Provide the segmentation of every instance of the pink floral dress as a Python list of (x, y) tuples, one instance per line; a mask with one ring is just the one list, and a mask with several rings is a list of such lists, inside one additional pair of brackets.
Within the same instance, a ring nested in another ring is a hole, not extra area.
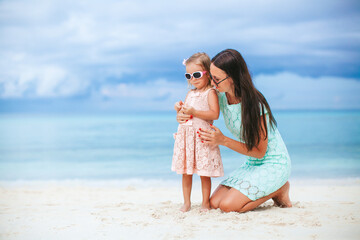
[[(197, 132), (199, 128), (210, 130), (210, 125), (214, 122), (194, 117), (185, 123), (179, 124), (177, 133), (174, 134), (175, 142), (174, 147), (174, 151), (171, 170), (176, 172), (179, 174), (186, 174), (191, 175), (195, 173), (201, 176), (216, 177), (220, 177), (224, 175), (223, 167), (219, 147), (217, 146), (210, 146), (204, 143), (202, 143)], [(198, 90), (191, 90), (188, 94), (185, 100), (185, 105), (190, 106), (197, 110), (204, 111), (209, 111), (208, 96), (209, 92), (215, 90), (211, 88), (200, 93)]]

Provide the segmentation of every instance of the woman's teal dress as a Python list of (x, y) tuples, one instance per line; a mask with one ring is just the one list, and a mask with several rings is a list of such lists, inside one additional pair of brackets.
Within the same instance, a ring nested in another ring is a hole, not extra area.
[[(286, 183), (289, 177), (291, 169), (291, 161), (287, 149), (277, 128), (274, 125), (274, 128), (270, 127), (269, 120), (266, 108), (264, 106), (267, 121), (268, 131), (268, 144), (265, 156), (261, 160), (253, 157), (248, 157), (247, 161), (229, 175), (221, 184), (227, 186), (237, 189), (253, 201), (268, 195), (276, 191)], [(240, 130), (241, 122), (241, 104), (237, 104), (229, 105), (225, 93), (218, 93), (219, 99), (220, 109), (224, 117), (226, 126), (238, 141), (244, 142), (241, 138)]]

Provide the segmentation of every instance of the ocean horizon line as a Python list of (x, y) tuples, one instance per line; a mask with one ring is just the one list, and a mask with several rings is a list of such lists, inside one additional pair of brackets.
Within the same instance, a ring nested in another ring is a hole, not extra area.
[[(0, 187), (5, 186), (15, 187), (20, 186), (29, 186), (38, 187), (55, 185), (68, 186), (78, 186), (101, 187), (136, 187), (140, 188), (145, 187), (181, 187), (181, 178), (177, 179), (151, 178), (150, 179), (142, 178), (135, 178), (115, 179), (117, 178), (109, 179), (82, 179), (78, 178), (60, 179), (37, 180), (35, 179), (30, 180), (26, 179), (8, 180), (0, 180)], [(352, 177), (314, 178), (290, 177), (289, 182), (296, 185), (316, 186), (320, 185), (337, 186), (360, 185), (360, 177)], [(193, 180), (194, 190), (201, 185), (200, 177), (194, 175)], [(223, 178), (212, 178), (212, 186), (214, 188), (222, 182)]]
[[(98, 115), (96, 116), (102, 115), (106, 116), (111, 115), (139, 115), (162, 114), (175, 114), (175, 110), (171, 110), (137, 111), (3, 111), (2, 112), (0, 108), (0, 115), (10, 115), (8, 116), (25, 115), (47, 116), (56, 115), (76, 115), (81, 116)], [(359, 112), (360, 114), (360, 109), (324, 109), (294, 109), (277, 109), (275, 108), (271, 110), (276, 113), (317, 113), (355, 113)]]

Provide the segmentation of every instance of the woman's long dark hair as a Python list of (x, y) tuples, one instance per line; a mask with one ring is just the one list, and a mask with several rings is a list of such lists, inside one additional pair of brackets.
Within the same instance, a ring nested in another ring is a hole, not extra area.
[[(246, 63), (242, 56), (238, 51), (231, 49), (227, 49), (222, 51), (212, 58), (211, 62), (217, 67), (224, 71), (233, 80), (235, 91), (235, 97), (240, 100), (241, 98), (241, 135), (249, 151), (254, 147), (257, 147), (260, 141), (261, 131), (265, 134), (265, 140), (267, 137), (268, 127), (266, 123), (266, 117), (264, 113), (264, 105), (268, 111), (271, 128), (273, 128), (276, 123), (268, 103), (262, 93), (257, 90), (254, 85)], [(261, 117), (264, 122), (265, 129), (261, 128)]]

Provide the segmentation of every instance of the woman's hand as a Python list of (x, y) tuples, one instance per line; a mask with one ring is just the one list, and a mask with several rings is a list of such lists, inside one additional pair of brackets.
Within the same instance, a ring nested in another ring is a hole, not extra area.
[(191, 120), (193, 116), (185, 113), (184, 112), (182, 109), (177, 113), (177, 118), (176, 116), (177, 122), (181, 124), (187, 122), (190, 118)]
[(209, 126), (213, 129), (211, 130), (209, 130), (199, 129), (198, 134), (200, 135), (200, 139), (205, 143), (215, 146), (220, 145), (224, 145), (224, 141), (225, 137), (221, 131), (216, 127), (212, 125)]

